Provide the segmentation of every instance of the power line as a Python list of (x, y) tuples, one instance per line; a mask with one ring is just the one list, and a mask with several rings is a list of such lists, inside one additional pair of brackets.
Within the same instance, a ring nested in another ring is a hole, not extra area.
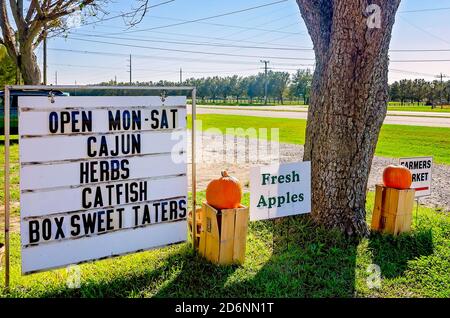
[[(127, 33), (132, 33), (141, 32), (159, 29), (183, 25), (198, 22), (216, 18), (221, 17), (227, 16), (235, 14), (249, 11), (278, 4), (289, 1), (287, 0), (282, 0), (274, 2), (273, 2), (257, 6), (247, 8), (239, 10), (228, 12), (211, 16), (190, 20), (185, 21), (171, 24), (149, 28), (137, 30), (128, 31), (120, 33), (120, 34)], [(111, 33), (110, 35), (116, 35), (115, 33)]]
[(424, 76), (429, 77), (433, 77), (436, 75), (432, 74), (416, 72), (412, 71), (404, 70), (389, 68), (389, 71), (400, 73), (408, 74), (413, 75)]
[(450, 10), (450, 7), (444, 7), (440, 8), (429, 8), (421, 9), (411, 10), (407, 10), (399, 11), (399, 13), (411, 13), (422, 12), (437, 11)]
[(174, 52), (186, 53), (199, 54), (219, 56), (239, 57), (254, 58), (268, 58), (272, 59), (291, 60), (315, 60), (315, 58), (297, 58), (291, 57), (269, 56), (259, 56), (251, 55), (235, 54), (227, 53), (205, 52), (188, 50), (172, 49), (156, 47), (135, 45), (119, 43), (103, 41), (94, 40), (90, 40), (77, 38), (72, 37), (73, 40), (95, 43), (114, 45), (128, 47), (148, 49), (167, 51)]
[[(49, 48), (49, 50), (68, 53), (87, 54), (105, 56), (125, 57), (129, 57), (129, 54), (120, 53), (112, 52), (99, 51), (77, 50), (71, 49), (53, 48)], [(207, 60), (198, 58), (176, 57), (171, 57), (169, 58), (178, 61), (195, 62), (211, 64), (213, 63), (222, 64), (230, 64), (249, 65), (249, 61), (225, 60)], [(155, 59), (160, 59), (166, 61), (169, 59), (163, 56), (163, 57), (159, 56), (145, 55), (133, 54), (134, 58), (150, 59), (154, 60)], [(296, 66), (300, 64), (284, 63), (279, 62), (278, 65)]]
[(90, 37), (96, 37), (110, 39), (125, 40), (143, 42), (152, 42), (174, 44), (188, 45), (199, 46), (226, 47), (233, 48), (258, 49), (271, 50), (297, 51), (313, 51), (313, 48), (300, 48), (278, 47), (261, 46), (239, 45), (228, 44), (209, 42), (190, 42), (180, 41), (164, 40), (160, 40), (148, 38), (136, 38), (124, 37), (108, 36), (93, 34), (77, 33), (77, 35), (85, 36)]
[[(299, 32), (279, 31), (262, 28), (235, 25), (216, 23), (207, 22), (203, 22), (199, 21), (201, 22), (196, 22), (194, 23), (199, 23), (209, 25), (224, 27), (241, 29), (252, 30), (260, 31), (273, 32), (287, 34), (303, 34), (303, 32)], [(171, 18), (167, 17), (150, 16), (148, 17), (154, 18), (167, 19), (171, 20), (175, 20), (192, 23), (190, 20), (178, 19)], [(285, 16), (284, 16), (277, 20), (283, 19), (290, 16), (297, 15), (295, 14), (290, 14)], [(132, 33), (130, 32), (124, 32), (127, 33)], [(122, 34), (120, 33), (114, 33), (117, 34)], [(139, 30), (135, 30), (133, 31), (137, 31)]]
[[(136, 11), (131, 11), (129, 12), (123, 13), (118, 15), (106, 18), (102, 18), (102, 19), (98, 21), (94, 21), (87, 23), (82, 24), (80, 27), (82, 27), (95, 24), (102, 23), (102, 22), (112, 20), (117, 18), (129, 16), (129, 15), (134, 13)], [(162, 2), (154, 5), (148, 6), (145, 8), (148, 9), (156, 7), (170, 3), (176, 1), (174, 0), (167, 0), (169, 1)]]
[(402, 17), (401, 18), (401, 19), (410, 25), (422, 32), (428, 34), (428, 35), (437, 39), (447, 44), (450, 44), (450, 41), (448, 41), (445, 39), (438, 36), (433, 33), (430, 32), (425, 29), (422, 28)]
[[(101, 51), (73, 50), (75, 49), (49, 48), (49, 50), (61, 52), (98, 55), (104, 56), (129, 57), (129, 54)], [(171, 57), (170, 59), (179, 61), (198, 62), (203, 63), (232, 64), (240, 64), (247, 65), (250, 63), (247, 61), (223, 60), (210, 60), (190, 58), (180, 57)], [(413, 63), (418, 62), (450, 62), (450, 59), (446, 60), (435, 60), (429, 59), (431, 60), (391, 60), (391, 62), (409, 62)], [(169, 59), (167, 57), (163, 57), (147, 55), (140, 55), (134, 54), (133, 56), (136, 58), (151, 59), (162, 59), (166, 61)], [(301, 64), (297, 63), (295, 64), (289, 63), (285, 63), (277, 62), (277, 65), (292, 66), (300, 66), (306, 64)]]
[[(253, 49), (273, 50), (286, 51), (313, 51), (313, 48), (303, 48), (285, 47), (263, 46), (239, 45), (228, 44), (209, 42), (187, 41), (160, 40), (151, 38), (142, 38), (124, 37), (106, 36), (99, 34), (93, 34), (77, 33), (77, 35), (91, 37), (97, 37), (109, 39), (127, 40), (131, 41), (144, 42), (152, 42), (174, 44), (186, 45), (201, 46), (224, 47), (234, 48)], [(448, 49), (390, 49), (389, 52), (401, 52), (405, 53), (410, 52), (450, 52), (450, 48)]]
[(450, 59), (412, 59), (408, 60), (390, 60), (390, 62), (399, 63), (417, 63), (434, 62), (450, 62)]

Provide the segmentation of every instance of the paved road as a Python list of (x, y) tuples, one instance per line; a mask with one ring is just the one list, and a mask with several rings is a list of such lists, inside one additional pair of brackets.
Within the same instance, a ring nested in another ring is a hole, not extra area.
[[(286, 106), (282, 107), (278, 106), (267, 106), (249, 107), (227, 106), (203, 106), (199, 105), (197, 108), (197, 114), (222, 114), (263, 117), (282, 118), (286, 118), (307, 119), (307, 108), (295, 106)], [(450, 113), (437, 113), (413, 112), (389, 111), (384, 123), (387, 124), (412, 125), (417, 126), (444, 127), (450, 128)]]

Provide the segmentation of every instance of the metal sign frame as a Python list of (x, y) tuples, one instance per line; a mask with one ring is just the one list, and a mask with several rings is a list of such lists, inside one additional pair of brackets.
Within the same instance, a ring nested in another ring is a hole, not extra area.
[[(76, 85), (6, 85), (4, 92), (4, 145), (5, 149), (4, 178), (4, 194), (5, 198), (4, 205), (5, 221), (4, 225), (5, 247), (4, 257), (5, 263), (5, 281), (4, 286), (7, 291), (10, 285), (10, 188), (10, 161), (9, 163), (10, 152), (10, 91), (15, 89), (42, 90), (98, 90), (138, 90), (161, 91), (167, 91), (171, 90), (178, 91), (186, 91), (191, 92), (192, 96), (191, 131), (191, 161), (192, 175), (191, 179), (192, 211), (196, 210), (196, 160), (195, 156), (196, 142), (196, 86), (157, 86), (153, 87), (145, 86), (98, 86)], [(196, 227), (194, 226), (192, 232), (192, 245), (195, 250), (194, 244), (196, 236)], [(196, 224), (196, 213), (194, 211), (193, 215), (193, 224)]]

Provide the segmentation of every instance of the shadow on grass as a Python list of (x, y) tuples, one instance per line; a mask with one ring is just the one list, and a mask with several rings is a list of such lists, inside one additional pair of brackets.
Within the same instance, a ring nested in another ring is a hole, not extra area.
[[(156, 296), (176, 296), (225, 297), (353, 297), (355, 292), (355, 274), (358, 240), (346, 237), (337, 232), (318, 228), (310, 222), (309, 217), (299, 216), (277, 220), (277, 222), (265, 221), (252, 223), (249, 228), (268, 227), (273, 234), (274, 241), (272, 254), (269, 259), (264, 261), (261, 267), (257, 267), (258, 260), (253, 251), (247, 251), (247, 261), (243, 267), (222, 267), (194, 262), (185, 266), (182, 272), (172, 282), (161, 289)], [(195, 270), (194, 268), (199, 266), (202, 268)]]
[(268, 233), (272, 232), (274, 241), (273, 249), (264, 238), (265, 251), (263, 254), (255, 244), (248, 245), (247, 260), (243, 266), (218, 266), (211, 264), (195, 255), (188, 244), (180, 245), (163, 254), (157, 263), (149, 263), (147, 267), (145, 258), (132, 267), (141, 269), (135, 272), (123, 269), (123, 275), (115, 275), (110, 280), (106, 277), (84, 280), (80, 289), (74, 290), (66, 288), (45, 293), (40, 296), (47, 297), (221, 297), (353, 297), (355, 293), (355, 273), (358, 239), (349, 238), (336, 231), (325, 230), (312, 224), (308, 216), (298, 216), (282, 219), (276, 222), (269, 221), (251, 222), (250, 229), (254, 240), (260, 235), (263, 228)]
[[(112, 280), (104, 279), (92, 281), (84, 280), (80, 289), (75, 289), (65, 288), (40, 295), (40, 297), (159, 297), (209, 297), (208, 291), (222, 288), (229, 275), (233, 273), (236, 267), (218, 267), (210, 264), (195, 255), (188, 244), (184, 244), (177, 247), (160, 260), (162, 265), (155, 267), (153, 263), (148, 265), (148, 270), (141, 270), (137, 272), (128, 271), (122, 276), (116, 275)], [(142, 264), (140, 264), (139, 268), (145, 267), (145, 259)]]
[(386, 278), (394, 278), (402, 275), (406, 269), (408, 261), (423, 256), (427, 256), (433, 254), (432, 229), (422, 229), (414, 232), (402, 234), (397, 237), (391, 235), (376, 233), (371, 234), (369, 242), (369, 247), (372, 251), (373, 255), (373, 262), (380, 266), (382, 276)]
[(252, 283), (259, 286), (264, 286), (264, 292), (261, 296), (272, 297), (353, 297), (355, 292), (355, 272), (357, 253), (358, 239), (347, 237), (336, 231), (326, 230), (313, 224), (308, 215), (283, 218), (271, 222), (274, 242), (273, 247), (273, 254), (269, 261), (265, 264), (253, 278)]

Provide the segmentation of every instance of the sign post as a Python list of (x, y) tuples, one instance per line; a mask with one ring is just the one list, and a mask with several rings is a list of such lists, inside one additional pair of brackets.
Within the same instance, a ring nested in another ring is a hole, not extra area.
[[(83, 96), (75, 97), (68, 96), (46, 97), (27, 96), (19, 97), (21, 218), (22, 273), (27, 274), (76, 263), (111, 257), (185, 241), (187, 230), (186, 220), (188, 207), (187, 196), (186, 125), (187, 112), (185, 96), (124, 96), (102, 97)], [(103, 87), (63, 86), (10, 86), (5, 88), (5, 287), (9, 287), (9, 103), (10, 89), (63, 89), (183, 90), (192, 91), (193, 112), (195, 113), (195, 87)], [(193, 205), (195, 209), (195, 154), (193, 154), (192, 171)], [(195, 147), (195, 129), (191, 136)], [(61, 248), (71, 252), (61, 253)]]
[(5, 246), (5, 254), (4, 258), (5, 262), (5, 290), (9, 290), (10, 278), (10, 232), (9, 234), (10, 226), (10, 179), (9, 175), (10, 171), (9, 156), (10, 148), (10, 90), (6, 87), (4, 95), (5, 100), (4, 101), (5, 108), (4, 115), (4, 127), (5, 141), (4, 145), (5, 151), (5, 162), (4, 183), (5, 187), (4, 192), (4, 207), (5, 213), (4, 215), (5, 219), (4, 223), (5, 229), (4, 228)]

